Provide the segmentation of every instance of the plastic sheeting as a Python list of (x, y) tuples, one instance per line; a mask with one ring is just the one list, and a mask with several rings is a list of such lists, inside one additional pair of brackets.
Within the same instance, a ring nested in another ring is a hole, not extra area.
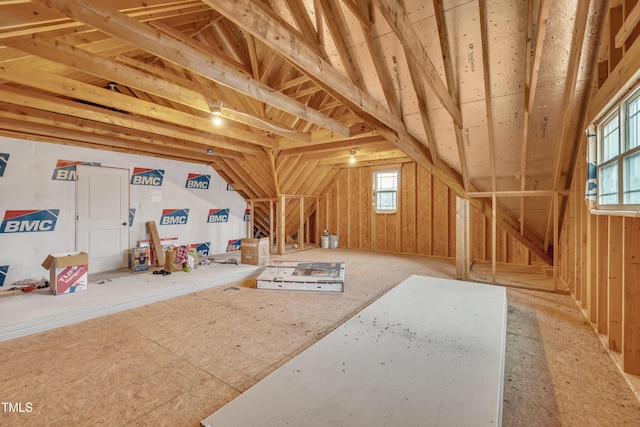
[[(152, 220), (158, 223), (160, 237), (177, 237), (180, 244), (210, 243), (209, 254), (225, 253), (228, 240), (246, 237), (245, 202), (237, 193), (229, 189), (226, 182), (211, 168), (205, 165), (187, 163), (164, 159), (0, 137), (0, 153), (8, 154), (3, 174), (0, 178), (0, 215), (5, 227), (0, 226), (0, 267), (6, 267), (6, 276), (0, 290), (11, 288), (12, 283), (27, 278), (46, 276), (47, 272), (40, 265), (49, 253), (70, 252), (76, 250), (76, 233), (75, 170), (72, 163), (90, 163), (128, 169), (132, 175), (135, 169), (164, 170), (161, 186), (157, 180), (147, 180), (145, 185), (130, 185), (130, 219), (129, 246), (134, 248), (139, 240), (148, 238), (145, 223)], [(173, 209), (189, 209), (187, 224), (160, 225), (163, 212)], [(228, 209), (226, 221), (208, 222), (208, 214), (211, 209)], [(58, 210), (56, 219), (48, 218), (45, 226), (44, 220), (37, 218)], [(12, 226), (7, 227), (6, 218), (17, 214)], [(25, 216), (18, 211), (34, 211)], [(23, 218), (23, 225), (14, 225)]]

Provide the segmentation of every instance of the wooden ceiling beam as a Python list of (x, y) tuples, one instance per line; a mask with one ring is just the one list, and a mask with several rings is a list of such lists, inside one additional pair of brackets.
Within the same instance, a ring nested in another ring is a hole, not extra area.
[[(241, 123), (261, 130), (265, 132), (283, 137), (284, 141), (291, 140), (306, 144), (310, 142), (310, 134), (286, 127), (267, 119), (243, 112), (229, 101), (230, 98), (238, 104), (246, 106), (252, 107), (252, 103), (246, 102), (246, 98), (241, 99), (226, 94), (224, 102), (220, 101), (223, 97), (216, 89), (212, 82), (207, 80), (203, 83), (196, 79), (189, 80), (178, 76), (170, 72), (165, 68), (160, 68), (150, 64), (143, 63), (121, 55), (117, 55), (116, 60), (141, 70), (148, 74), (156, 75), (162, 79), (174, 84), (180, 88), (185, 88), (189, 91), (197, 93), (208, 93), (205, 97), (209, 111), (212, 106), (221, 106), (223, 117), (237, 123)], [(236, 95), (232, 90), (229, 94)], [(210, 85), (205, 86), (206, 82)]]
[(201, 52), (205, 55), (215, 55), (216, 58), (227, 66), (235, 70), (240, 73), (246, 74), (250, 74), (250, 70), (242, 63), (234, 59), (227, 56), (222, 49), (214, 48), (203, 43), (183, 33), (171, 26), (161, 21), (148, 23), (150, 26), (159, 30), (179, 41)]
[[(356, 164), (361, 164), (362, 162), (377, 161), (386, 161), (393, 162), (398, 158), (405, 158), (408, 156), (402, 150), (396, 149), (395, 150), (376, 152), (378, 153), (358, 153), (356, 157)], [(321, 166), (340, 164), (350, 164), (350, 157), (348, 152), (346, 155), (338, 156), (334, 157), (305, 155), (302, 160), (307, 160), (318, 159), (320, 167)]]
[(31, 121), (17, 120), (2, 114), (3, 118), (0, 122), (0, 133), (18, 133), (20, 138), (35, 139), (31, 137), (36, 135), (41, 142), (55, 142), (67, 145), (96, 148), (96, 149), (167, 158), (182, 161), (204, 163), (210, 162), (213, 156), (202, 153), (196, 153), (173, 147), (160, 146), (156, 144), (152, 145), (142, 142), (132, 144), (119, 137), (103, 135), (96, 133), (89, 133), (68, 128), (63, 128), (57, 125), (50, 125)]
[(66, 65), (102, 78), (108, 81), (117, 82), (126, 86), (138, 89), (207, 113), (211, 112), (210, 107), (204, 95), (200, 92), (180, 86), (173, 82), (161, 79), (148, 73), (118, 61), (98, 55), (39, 34), (35, 34), (31, 36), (5, 40), (5, 44), (35, 56)]
[[(326, 91), (358, 114), (367, 116), (371, 120), (384, 124), (394, 129), (405, 129), (399, 117), (394, 117), (372, 97), (362, 91), (341, 73), (324, 60), (293, 33), (289, 32), (286, 28), (272, 21), (269, 14), (265, 13), (262, 7), (250, 0), (239, 0), (232, 2), (217, 0), (202, 0), (246, 31), (252, 34), (263, 43), (281, 55), (300, 70), (310, 77)], [(287, 39), (287, 44), (281, 41)]]
[(279, 151), (279, 156), (283, 157), (292, 156), (296, 156), (300, 154), (317, 153), (326, 153), (338, 150), (346, 150), (366, 147), (368, 149), (393, 149), (397, 147), (390, 142), (375, 136), (374, 137), (364, 138), (355, 140), (339, 141), (330, 143), (315, 145), (311, 145)]
[(230, 126), (215, 126), (209, 117), (205, 118), (187, 113), (122, 94), (116, 91), (94, 86), (54, 74), (46, 73), (33, 68), (25, 69), (8, 63), (0, 67), (0, 77), (16, 83), (32, 87), (67, 97), (78, 99), (115, 110), (123, 111), (196, 130), (201, 130), (214, 134), (273, 148), (277, 145), (275, 141), (238, 128), (234, 128)]
[(145, 150), (159, 155), (163, 150), (170, 150), (176, 152), (183, 152), (182, 158), (191, 155), (195, 158), (201, 158), (210, 148), (218, 156), (240, 159), (245, 158), (241, 153), (190, 141), (180, 140), (158, 135), (153, 136), (149, 133), (132, 130), (123, 132), (121, 128), (115, 125), (89, 121), (82, 119), (61, 114), (39, 110), (32, 108), (8, 103), (0, 101), (0, 117), (13, 120), (25, 122), (25, 129), (34, 124), (49, 126), (52, 133), (56, 133), (55, 128), (66, 129), (76, 132), (82, 132), (94, 134), (109, 138), (115, 138), (118, 142), (115, 146), (122, 148), (139, 148), (141, 144), (150, 148)]
[[(232, 3), (218, 0), (202, 0), (273, 49), (297, 67), (302, 70), (334, 97), (342, 102), (355, 113), (366, 118), (370, 125), (380, 132), (381, 136), (394, 143), (408, 155), (434, 175), (457, 194), (466, 197), (466, 192), (460, 175), (444, 162), (438, 162), (438, 166), (434, 167), (432, 159), (424, 146), (407, 133), (399, 117), (392, 117), (388, 111), (371, 97), (360, 90), (336, 70), (296, 40), (296, 36), (275, 23), (250, 0), (238, 0)], [(552, 264), (552, 258), (542, 250), (543, 243), (540, 238), (528, 232), (523, 236), (515, 232), (521, 242), (547, 263)], [(499, 208), (497, 215), (498, 225), (513, 235), (518, 226), (504, 209)], [(469, 202), (476, 207), (486, 216), (490, 218), (492, 214), (491, 203), (480, 199), (474, 199)], [(478, 191), (473, 185), (469, 184), (469, 191)], [(281, 40), (289, 40), (282, 44)]]
[[(8, 20), (0, 19), (0, 39), (23, 36), (38, 33), (64, 30), (70, 33), (94, 32), (96, 30), (80, 22), (68, 19), (60, 18), (60, 14), (55, 12), (49, 15), (39, 7), (35, 11), (33, 6), (29, 6), (29, 10), (22, 10), (21, 18), (17, 16), (17, 11), (12, 9), (11, 13), (0, 13), (0, 17), (8, 18)], [(120, 6), (129, 6), (131, 2), (120, 1), (110, 1), (111, 6), (117, 10), (121, 10), (130, 17), (137, 18), (142, 22), (149, 22), (154, 20), (165, 19), (189, 13), (196, 13), (208, 10), (198, 0), (188, 0), (176, 2), (169, 2), (167, 6), (155, 8), (147, 2), (141, 7), (128, 9)], [(40, 17), (34, 20), (34, 16)]]
[(308, 107), (278, 92), (221, 62), (218, 58), (204, 53), (188, 45), (119, 12), (112, 7), (105, 6), (99, 0), (32, 0), (34, 2), (57, 11), (71, 18), (129, 42), (160, 57), (170, 61), (246, 95), (264, 102), (289, 113), (303, 118), (322, 127), (348, 136), (348, 128), (339, 122)]
[(154, 121), (147, 120), (143, 118), (80, 103), (43, 94), (30, 93), (0, 84), (0, 98), (7, 102), (49, 112), (55, 112), (73, 117), (78, 117), (90, 121), (116, 125), (124, 129), (131, 129), (155, 135), (160, 135), (179, 140), (190, 141), (208, 146), (212, 148), (221, 148), (252, 155), (260, 154), (261, 150), (257, 146), (239, 141), (228, 141), (223, 138), (201, 132), (197, 132)]

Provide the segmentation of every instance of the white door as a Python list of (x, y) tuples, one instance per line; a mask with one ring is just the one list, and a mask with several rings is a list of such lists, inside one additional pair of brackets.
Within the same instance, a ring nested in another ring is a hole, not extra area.
[(86, 251), (89, 255), (89, 272), (94, 273), (127, 267), (127, 261), (129, 246), (129, 170), (116, 168), (95, 166), (77, 165), (76, 198), (77, 219), (76, 224), (76, 247), (78, 251)]

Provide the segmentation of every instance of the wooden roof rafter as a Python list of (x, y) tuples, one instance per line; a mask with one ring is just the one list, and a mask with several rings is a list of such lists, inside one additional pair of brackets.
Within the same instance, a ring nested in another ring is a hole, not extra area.
[(238, 72), (220, 61), (215, 57), (204, 53), (190, 45), (166, 35), (162, 32), (153, 29), (109, 7), (104, 6), (97, 0), (32, 0), (37, 3), (53, 9), (115, 36), (126, 40), (167, 60), (171, 61), (240, 92), (315, 123), (319, 126), (332, 129), (337, 132), (347, 134), (348, 130), (344, 125), (303, 105), (255, 80)]
[(300, 0), (286, 0), (286, 4), (294, 19), (302, 35), (305, 36), (310, 44), (316, 44), (320, 47), (318, 33), (306, 9)]
[[(563, 154), (569, 137), (568, 132), (569, 132), (567, 123), (569, 119), (574, 101), (577, 78), (581, 62), (581, 58), (583, 47), (584, 36), (587, 29), (587, 24), (589, 16), (590, 5), (590, 0), (578, 0), (576, 16), (570, 50), (567, 75), (567, 82), (564, 89), (563, 98), (561, 137), (558, 144), (556, 161), (554, 166), (553, 189), (557, 191), (561, 191), (560, 184), (562, 170)], [(545, 248), (548, 248), (551, 237), (553, 222), (553, 210), (551, 207), (548, 214), (545, 236)], [(577, 115), (585, 121), (587, 115), (586, 110), (581, 112)], [(583, 138), (583, 133), (579, 131), (578, 139)]]
[(406, 53), (408, 53), (408, 60), (414, 61), (423, 78), (427, 81), (437, 97), (451, 116), (456, 127), (462, 128), (462, 118), (460, 109), (456, 101), (441, 79), (434, 65), (419, 39), (413, 28), (408, 21), (405, 11), (399, 3), (392, 0), (375, 0), (375, 1), (383, 15), (404, 47)]
[(333, 43), (336, 48), (342, 64), (350, 80), (359, 88), (363, 88), (363, 79), (358, 65), (353, 61), (353, 57), (348, 53), (346, 35), (350, 32), (341, 7), (337, 0), (317, 0), (325, 19), (326, 24), (333, 39)]
[[(77, 34), (86, 31), (95, 32), (94, 28), (72, 19), (62, 18), (60, 13), (51, 11), (49, 16), (38, 10), (21, 17), (17, 17), (13, 14), (0, 19), (0, 39), (23, 36), (41, 32), (49, 32), (62, 30), (70, 34)], [(141, 22), (150, 22), (184, 15), (186, 13), (194, 13), (208, 11), (198, 0), (181, 0), (167, 5), (165, 0), (145, 1), (145, 5), (130, 9), (130, 2), (123, 0), (110, 0), (111, 6), (132, 18), (136, 18)], [(35, 22), (33, 18), (34, 15), (40, 17)], [(28, 0), (23, 3), (33, 3)]]
[(234, 141), (221, 137), (213, 137), (203, 132), (198, 132), (193, 130), (177, 128), (168, 124), (150, 120), (145, 118), (108, 110), (101, 108), (79, 103), (74, 101), (57, 98), (46, 94), (35, 94), (29, 95), (3, 84), (0, 88), (0, 95), (5, 101), (39, 110), (64, 114), (71, 117), (78, 117), (91, 121), (107, 124), (113, 124), (138, 131), (184, 141), (191, 141), (195, 143), (202, 144), (215, 149), (218, 148), (236, 151), (240, 150), (248, 155), (254, 155), (260, 152), (257, 146), (244, 142)]
[[(532, 113), (535, 100), (535, 94), (537, 89), (541, 58), (547, 30), (550, 5), (550, 0), (539, 0), (538, 8), (535, 14), (537, 17), (537, 22), (535, 28), (535, 33), (533, 33), (533, 19), (534, 13), (533, 6), (534, 0), (529, 0), (527, 4), (528, 9), (527, 18), (527, 28), (528, 32), (526, 49), (525, 88), (525, 93), (523, 115), (523, 131), (521, 143), (520, 170), (520, 191), (526, 191), (527, 161), (527, 151), (529, 136), (529, 118)], [(520, 201), (519, 219), (520, 223), (520, 233), (524, 235), (525, 227), (525, 198), (521, 196)], [(535, 43), (532, 41), (535, 36)]]
[(494, 120), (491, 92), (491, 83), (490, 62), (488, 59), (488, 52), (487, 27), (488, 25), (486, 11), (486, 0), (479, 0), (478, 4), (479, 8), (480, 24), (480, 31), (482, 43), (482, 55), (484, 59), (483, 63), (484, 81), (484, 89), (485, 103), (487, 115), (487, 137), (489, 154), (491, 177), (491, 191), (497, 191), (496, 174), (496, 163), (495, 159), (496, 155), (495, 151), (494, 130), (493, 124)]
[[(338, 99), (347, 107), (363, 118), (385, 138), (393, 142), (408, 155), (457, 193), (463, 196), (466, 194), (460, 175), (443, 162), (439, 162), (438, 167), (434, 167), (432, 160), (426, 148), (407, 133), (400, 118), (391, 116), (387, 110), (365, 93), (359, 90), (341, 74), (327, 65), (314, 53), (306, 49), (303, 44), (296, 43), (294, 34), (288, 33), (281, 27), (277, 27), (277, 31), (262, 32), (256, 22), (268, 22), (268, 17), (261, 13), (261, 9), (254, 7), (250, 0), (239, 0), (231, 4), (214, 0), (204, 0), (210, 5), (238, 25), (253, 33), (256, 37), (293, 63), (319, 84), (332, 96)], [(531, 233), (526, 233), (518, 239), (547, 262), (551, 263), (550, 257), (543, 252), (541, 239)], [(499, 208), (498, 224), (510, 233), (519, 227), (504, 210)], [(485, 200), (478, 199), (470, 201), (487, 216), (491, 216), (491, 205)], [(283, 39), (290, 40), (286, 45), (277, 41)], [(474, 187), (469, 185), (470, 191), (475, 191)], [(447, 91), (447, 97), (451, 98)]]

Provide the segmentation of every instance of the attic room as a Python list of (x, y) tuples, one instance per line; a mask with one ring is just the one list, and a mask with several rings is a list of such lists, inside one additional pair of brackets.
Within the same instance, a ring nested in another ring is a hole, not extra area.
[[(5, 425), (291, 425), (482, 425), (529, 426), (640, 425), (640, 40), (640, 5), (637, 0), (432, 0), (145, 0), (9, 0), (0, 2), (0, 310), (0, 424)], [(343, 263), (344, 287), (338, 292), (257, 289), (256, 281), (270, 266), (241, 263), (243, 238), (267, 242), (270, 262)], [(42, 265), (50, 254), (86, 253), (89, 279), (85, 292), (54, 296), (50, 283), (29, 293), (21, 284), (50, 275)], [(128, 268), (132, 249), (153, 244), (155, 228), (158, 239), (190, 246), (204, 262), (190, 272), (167, 274), (161, 262), (137, 273)], [(350, 334), (373, 346), (361, 354), (338, 350)], [(430, 339), (457, 331), (466, 337), (445, 351)], [(468, 350), (486, 336), (492, 350)], [(324, 407), (309, 407), (319, 401), (309, 390), (323, 390)], [(371, 390), (363, 388), (366, 377), (375, 380)], [(306, 379), (310, 388), (296, 389)]]

